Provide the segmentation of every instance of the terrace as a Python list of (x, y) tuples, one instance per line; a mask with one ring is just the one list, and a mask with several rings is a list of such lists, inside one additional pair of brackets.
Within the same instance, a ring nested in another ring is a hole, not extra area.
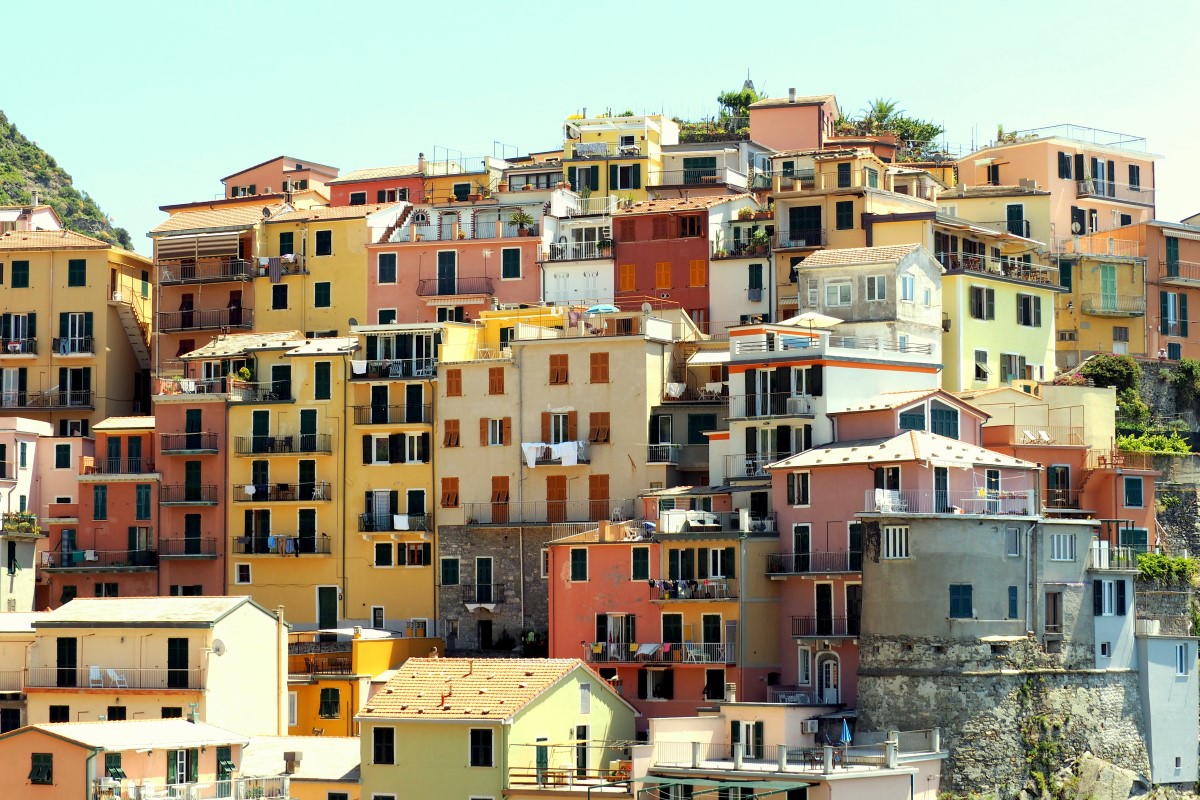
[(163, 264), (159, 267), (159, 283), (163, 286), (249, 280), (255, 272), (255, 263), (247, 260), (234, 258), (223, 258), (219, 259), (205, 259), (195, 263)]
[(467, 524), (476, 525), (546, 524), (573, 522), (594, 522), (604, 520), (616, 521), (633, 519), (635, 501), (630, 499), (616, 500), (565, 500), (483, 503), (463, 503)]
[(1160, 283), (1180, 286), (1200, 286), (1200, 263), (1191, 261), (1182, 261), (1176, 258), (1160, 261), (1160, 268), (1164, 277), (1160, 279)]
[(160, 433), (160, 443), (159, 452), (164, 455), (216, 454), (218, 450), (218, 437), (216, 432), (197, 432), (193, 433)]
[(232, 552), (238, 555), (278, 555), (282, 556), (317, 555), (329, 555), (331, 551), (331, 539), (326, 535), (318, 536), (277, 533), (268, 535), (256, 536), (252, 535), (234, 536), (232, 542)]
[(261, 503), (268, 502), (295, 502), (328, 501), (332, 500), (331, 484), (327, 482), (307, 482), (297, 483), (233, 484), (233, 502)]
[(354, 421), (356, 425), (424, 424), (431, 422), (431, 404), (400, 404), (398, 405), (361, 405), (353, 406)]
[(864, 495), (864, 509), (860, 514), (899, 515), (903, 516), (963, 514), (981, 516), (1035, 516), (1038, 512), (1038, 489), (1002, 491), (980, 489), (969, 492), (956, 492), (936, 490), (902, 490), (868, 489)]
[(101, 571), (134, 571), (155, 569), (158, 562), (158, 553), (153, 549), (110, 550), (73, 549), (42, 553), (41, 568), (47, 571), (70, 573)]
[(962, 274), (985, 275), (1058, 288), (1059, 284), (1058, 268), (1047, 265), (1025, 261), (1019, 258), (1007, 257), (1002, 256), (998, 258), (981, 254), (938, 252), (935, 257), (946, 269), (948, 274)]
[(158, 554), (160, 559), (177, 558), (216, 558), (216, 538), (209, 537), (175, 536), (177, 537), (161, 537), (158, 542)]
[(203, 671), (198, 668), (133, 668), (111, 664), (100, 664), (75, 667), (33, 667), (28, 672), (27, 686), (39, 688), (60, 688), (93, 689), (111, 693), (113, 689), (173, 689), (200, 690), (204, 688)]
[(702, 664), (736, 664), (737, 640), (713, 643), (691, 642), (602, 642), (584, 643), (586, 660), (592, 663)]
[(297, 435), (260, 435), (235, 437), (235, 454), (240, 455), (301, 454), (327, 454), (332, 452), (331, 434), (310, 433)]
[(246, 308), (218, 309), (163, 311), (158, 312), (159, 331), (166, 332), (186, 331), (229, 328), (253, 328), (253, 309)]
[(777, 553), (767, 555), (766, 572), (768, 576), (818, 574), (853, 573), (862, 572), (863, 556), (861, 551)]
[(1088, 178), (1077, 182), (1077, 197), (1082, 198), (1096, 198), (1147, 206), (1153, 206), (1155, 202), (1155, 189), (1145, 186), (1118, 183), (1101, 179)]

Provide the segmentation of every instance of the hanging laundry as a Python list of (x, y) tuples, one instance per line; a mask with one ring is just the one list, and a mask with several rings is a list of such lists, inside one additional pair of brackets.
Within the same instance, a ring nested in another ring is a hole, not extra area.
[(270, 257), (268, 263), (268, 270), (270, 283), (280, 283), (282, 276), (282, 260), (278, 257)]

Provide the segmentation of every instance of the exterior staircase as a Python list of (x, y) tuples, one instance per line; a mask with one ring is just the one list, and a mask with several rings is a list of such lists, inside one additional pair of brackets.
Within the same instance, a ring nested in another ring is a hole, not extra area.
[(378, 242), (385, 243), (390, 241), (395, 232), (405, 224), (412, 211), (413, 205), (406, 205), (395, 222), (386, 229)]
[(129, 289), (115, 291), (110, 298), (110, 304), (116, 307), (122, 324), (141, 369), (148, 371), (151, 367), (151, 361), (148, 324), (139, 319), (138, 311), (144, 307), (145, 311), (141, 316), (149, 318), (149, 299), (137, 296)]

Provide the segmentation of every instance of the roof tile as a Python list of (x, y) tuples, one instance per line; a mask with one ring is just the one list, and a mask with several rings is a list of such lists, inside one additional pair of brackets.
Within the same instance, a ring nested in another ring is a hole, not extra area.
[(885, 263), (897, 261), (920, 247), (916, 242), (911, 244), (877, 247), (835, 249), (818, 251), (802, 261), (802, 267)]

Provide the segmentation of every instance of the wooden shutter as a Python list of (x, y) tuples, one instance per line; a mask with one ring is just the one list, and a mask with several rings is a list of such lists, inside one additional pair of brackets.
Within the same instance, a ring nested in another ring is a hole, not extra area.
[(1180, 336), (1185, 337), (1188, 335), (1188, 295), (1182, 292), (1178, 294), (1179, 312)]
[(580, 187), (577, 183), (577, 168), (573, 166), (567, 167), (567, 181), (575, 191), (579, 191)]
[(590, 354), (590, 383), (609, 383), (609, 353), (605, 352), (599, 352)]
[(736, 578), (736, 568), (735, 564), (736, 556), (736, 548), (731, 546), (724, 548), (724, 569), (726, 578)]
[(487, 446), (489, 442), (488, 436), (489, 424), (488, 418), (480, 418), (480, 446)]
[(609, 182), (608, 189), (610, 194), (619, 188), (619, 165), (612, 164), (609, 168)]
[(706, 262), (702, 259), (691, 259), (689, 262), (689, 286), (694, 287), (704, 287), (706, 284)]
[(363, 435), (362, 440), (362, 450), (363, 464), (371, 464), (373, 461), (373, 437), (370, 435)]
[(462, 396), (462, 376), (461, 369), (455, 368), (447, 370), (446, 375), (446, 382), (447, 386), (446, 391), (447, 396)]
[(620, 282), (619, 291), (626, 292), (636, 291), (636, 269), (634, 264), (622, 264), (620, 267)]
[(440, 502), (441, 507), (446, 508), (458, 507), (458, 498), (459, 482), (457, 477), (442, 477), (442, 487)]
[(1164, 335), (1169, 334), (1169, 293), (1164, 290), (1160, 290), (1160, 333)]
[(674, 687), (673, 674), (673, 670), (668, 668), (662, 671), (661, 695), (663, 699), (673, 699)]
[(753, 724), (753, 746), (754, 750), (753, 755), (754, 758), (762, 758), (764, 753), (764, 741), (765, 725), (763, 721), (755, 721)]
[(595, 618), (596, 622), (595, 631), (595, 642), (608, 642), (607, 615), (602, 613), (598, 613)]
[(823, 395), (823, 365), (817, 364), (812, 367), (809, 374), (810, 384), (810, 392), (813, 397), (819, 397)]
[(638, 676), (637, 697), (640, 699), (647, 699), (648, 673), (647, 669), (643, 668), (638, 670)]
[(697, 570), (696, 577), (701, 580), (709, 578), (710, 554), (709, 549), (703, 547), (695, 550), (696, 558), (696, 568)]
[(550, 412), (542, 412), (541, 417), (541, 442), (546, 443), (550, 442), (551, 434), (551, 416)]
[(1126, 591), (1126, 583), (1123, 579), (1119, 579), (1114, 582), (1115, 596), (1115, 612), (1117, 616), (1125, 616), (1127, 613), (1126, 606), (1127, 602)]
[(641, 165), (636, 163), (632, 165), (631, 172), (631, 185), (627, 188), (636, 189), (641, 189)]
[(417, 460), (422, 463), (429, 463), (430, 439), (430, 435), (427, 431), (418, 435), (417, 444)]
[(1099, 580), (1093, 580), (1093, 613), (1095, 617), (1101, 616), (1103, 612), (1103, 581)]
[(577, 411), (572, 410), (567, 413), (567, 441), (574, 441), (578, 440), (578, 433), (577, 429), (578, 415)]
[(403, 434), (391, 434), (388, 436), (389, 454), (389, 463), (406, 463), (407, 457), (406, 436)]
[(455, 447), (459, 446), (460, 427), (458, 419), (448, 419), (444, 421), (444, 430), (443, 447)]
[(504, 417), (502, 420), (502, 444), (506, 446), (511, 444), (512, 439), (511, 436), (511, 430), (512, 422), (511, 417)]

